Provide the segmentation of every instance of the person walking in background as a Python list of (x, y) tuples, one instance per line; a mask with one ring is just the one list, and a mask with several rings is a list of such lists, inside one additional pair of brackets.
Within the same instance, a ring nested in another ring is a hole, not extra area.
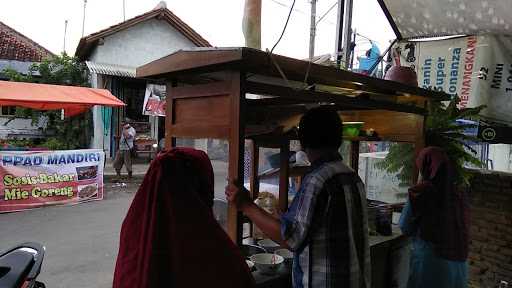
[(408, 288), (460, 288), (467, 287), (468, 268), (467, 263), (469, 240), (469, 207), (465, 191), (457, 189), (456, 172), (445, 151), (438, 147), (428, 147), (421, 151), (415, 163), (421, 172), (419, 183), (409, 189), (409, 199), (402, 213), (400, 221), (400, 227), (403, 233), (412, 237), (413, 248), (411, 258)]
[(131, 150), (134, 146), (134, 140), (136, 135), (136, 131), (126, 120), (122, 124), (122, 131), (119, 144), (119, 148), (116, 154), (115, 159), (113, 165), (119, 180), (121, 177), (121, 170), (124, 164), (128, 174), (128, 178), (131, 179), (132, 177), (132, 159)]

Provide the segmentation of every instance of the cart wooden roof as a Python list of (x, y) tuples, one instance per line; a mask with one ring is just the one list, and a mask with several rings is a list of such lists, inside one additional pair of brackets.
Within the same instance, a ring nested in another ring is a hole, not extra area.
[[(239, 94), (244, 96), (244, 115), (245, 137), (250, 138), (255, 135), (261, 136), (266, 134), (273, 139), (297, 124), (299, 118), (309, 108), (316, 105), (331, 105), (341, 112), (344, 121), (366, 121), (364, 129), (376, 129), (387, 141), (414, 142), (414, 135), (423, 128), (415, 126), (416, 118), (426, 114), (426, 102), (430, 100), (442, 101), (450, 98), (449, 94), (405, 85), (397, 82), (379, 79), (306, 61), (273, 54), (255, 49), (243, 48), (195, 48), (179, 51), (138, 68), (137, 77), (151, 78), (169, 83), (181, 83), (169, 94), (172, 99), (187, 98), (200, 98), (207, 94), (211, 96), (220, 95), (232, 92), (232, 72), (236, 71), (240, 77)], [(204, 127), (205, 136), (220, 138), (227, 134), (228, 125), (221, 129), (211, 129)], [(176, 124), (174, 132), (183, 137), (192, 137), (200, 135), (181, 132), (180, 124)], [(188, 121), (187, 126), (193, 125), (198, 132), (203, 125), (202, 121)], [(220, 102), (209, 106), (221, 107)], [(210, 115), (208, 119), (213, 119), (215, 115)]]
[[(389, 103), (402, 104), (418, 103), (422, 100), (449, 100), (450, 96), (445, 93), (404, 85), (400, 83), (371, 77), (310, 62), (269, 53), (254, 49), (243, 47), (239, 48), (195, 48), (188, 50), (180, 50), (172, 54), (138, 68), (136, 77), (153, 78), (172, 78), (184, 82), (196, 80), (199, 74), (215, 78), (214, 72), (229, 70), (240, 70), (246, 74), (245, 92), (286, 98), (285, 102), (272, 98), (259, 102), (267, 104), (295, 104), (307, 102), (328, 102), (360, 107), (385, 109), (394, 107)], [(386, 105), (381, 105), (377, 102), (368, 102), (364, 100), (384, 100)], [(421, 113), (421, 110), (404, 109), (408, 112)], [(346, 96), (330, 98), (329, 95)], [(397, 110), (401, 106), (395, 106), (393, 110)]]

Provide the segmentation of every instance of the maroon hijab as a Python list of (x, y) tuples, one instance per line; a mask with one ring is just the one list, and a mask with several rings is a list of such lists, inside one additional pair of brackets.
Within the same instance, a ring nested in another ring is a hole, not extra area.
[(214, 181), (213, 171), (209, 158), (204, 152), (188, 148), (178, 148), (160, 153), (152, 163), (140, 187), (135, 196), (121, 229), (120, 246), (114, 274), (113, 288), (182, 287), (254, 287), (254, 280), (239, 250), (216, 221), (212, 213)]
[(469, 223), (469, 209), (465, 191), (458, 189), (455, 181), (456, 173), (452, 164), (444, 150), (438, 147), (427, 147), (421, 151), (416, 161), (416, 164), (422, 175), (422, 181), (416, 185), (409, 189), (409, 197), (413, 214), (418, 221), (419, 229), (419, 236), (424, 240), (432, 243), (438, 256), (449, 260), (458, 261), (465, 261), (468, 255), (469, 235), (468, 237)]

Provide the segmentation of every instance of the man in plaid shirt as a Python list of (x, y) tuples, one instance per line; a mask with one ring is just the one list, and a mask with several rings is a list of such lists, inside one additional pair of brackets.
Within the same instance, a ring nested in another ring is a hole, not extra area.
[(302, 147), (312, 164), (310, 170), (303, 179), (301, 186), (288, 211), (279, 219), (274, 218), (251, 201), (247, 189), (231, 184), (226, 189), (226, 194), (229, 201), (234, 204), (247, 216), (270, 238), (294, 252), (293, 271), (293, 287), (333, 287), (370, 288), (370, 256), (366, 208), (366, 195), (364, 186), (356, 172), (344, 164), (338, 150), (342, 140), (342, 122), (337, 112), (325, 106), (309, 110), (301, 119), (299, 127), (299, 137)]

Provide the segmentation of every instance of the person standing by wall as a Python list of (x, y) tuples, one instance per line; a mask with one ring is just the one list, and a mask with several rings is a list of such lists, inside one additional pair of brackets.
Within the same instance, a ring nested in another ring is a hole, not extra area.
[(128, 174), (128, 178), (131, 179), (132, 177), (132, 159), (131, 150), (134, 146), (134, 141), (136, 134), (136, 130), (126, 121), (122, 122), (122, 127), (123, 127), (120, 139), (119, 146), (113, 165), (119, 180), (121, 177), (121, 170), (124, 164)]
[(428, 147), (421, 151), (416, 161), (421, 174), (421, 178), (418, 184), (409, 189), (409, 199), (402, 213), (400, 221), (400, 227), (403, 233), (411, 237), (413, 245), (408, 282), (407, 288), (427, 288), (431, 287), (446, 288), (464, 288), (468, 286), (468, 268), (467, 263), (469, 240), (469, 205), (465, 191), (457, 188), (456, 177), (456, 170), (443, 149), (438, 147)]

